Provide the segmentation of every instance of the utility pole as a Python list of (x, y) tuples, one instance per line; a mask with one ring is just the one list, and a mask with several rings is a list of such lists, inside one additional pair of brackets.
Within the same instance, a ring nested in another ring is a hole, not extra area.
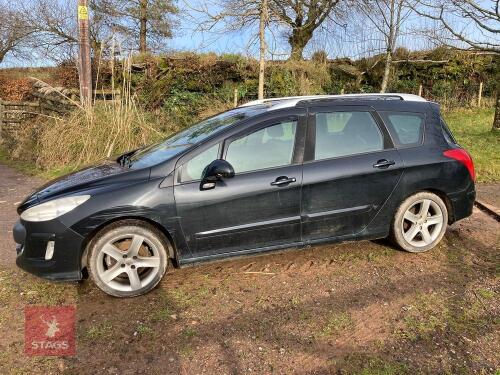
[(139, 36), (140, 42), (139, 41), (140, 49), (140, 53), (146, 53), (147, 51), (147, 32), (148, 10), (148, 0), (140, 0), (139, 5), (139, 14), (140, 20), (139, 18), (140, 30)]
[(80, 96), (82, 104), (86, 106), (90, 106), (92, 102), (92, 82), (91, 63), (90, 48), (89, 25), (89, 15), (88, 11), (87, 0), (78, 0), (78, 16), (79, 38), (79, 72)]

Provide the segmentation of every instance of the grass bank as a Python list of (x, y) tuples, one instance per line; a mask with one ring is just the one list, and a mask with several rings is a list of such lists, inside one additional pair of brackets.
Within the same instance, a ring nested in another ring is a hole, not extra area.
[(479, 182), (495, 182), (500, 181), (500, 132), (491, 132), (494, 115), (494, 108), (486, 109), (462, 109), (445, 112), (444, 115), (446, 121), (460, 144), (469, 151), (473, 158), (475, 165), (477, 177)]

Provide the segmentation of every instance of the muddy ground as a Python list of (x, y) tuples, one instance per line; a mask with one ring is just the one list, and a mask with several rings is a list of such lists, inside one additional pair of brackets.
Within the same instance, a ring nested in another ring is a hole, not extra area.
[[(317, 247), (209, 264), (180, 270), (171, 269), (158, 288), (146, 296), (123, 300), (107, 297), (88, 281), (80, 284), (49, 283), (14, 268), (15, 255), (11, 227), (16, 218), (15, 205), (39, 182), (0, 165), (0, 373), (135, 374), (352, 374), (498, 374), (500, 370), (499, 223), (477, 209), (473, 216), (450, 227), (444, 241), (431, 252), (418, 255), (402, 253), (383, 241), (349, 243)], [(23, 354), (23, 310), (25, 305), (75, 305), (77, 309), (77, 355), (71, 358), (27, 357)], [(490, 195), (495, 197), (498, 187)]]

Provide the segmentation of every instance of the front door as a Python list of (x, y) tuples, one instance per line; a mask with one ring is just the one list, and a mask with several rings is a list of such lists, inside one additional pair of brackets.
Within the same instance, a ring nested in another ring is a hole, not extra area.
[(303, 174), (303, 203), (302, 210), (304, 243), (324, 239), (355, 235), (363, 231), (380, 210), (397, 185), (402, 173), (402, 161), (378, 115), (369, 107), (356, 106), (316, 108), (310, 111), (308, 138)]
[[(305, 130), (305, 115), (297, 114), (255, 125), (225, 140), (221, 145), (219, 156), (225, 158), (235, 169), (235, 177), (218, 181), (214, 189), (201, 191), (199, 178), (202, 168), (195, 166), (196, 160), (203, 159), (202, 153), (180, 167), (181, 181), (174, 188), (177, 211), (186, 240), (194, 257), (205, 257), (226, 253), (267, 249), (272, 247), (300, 243), (301, 232), (300, 202), (302, 177), (301, 152), (302, 148), (296, 141), (297, 135)], [(210, 155), (197, 164), (204, 166), (215, 159)], [(183, 177), (185, 170), (191, 170), (187, 177)], [(213, 154), (215, 147), (206, 151)], [(198, 180), (188, 181), (196, 176)]]

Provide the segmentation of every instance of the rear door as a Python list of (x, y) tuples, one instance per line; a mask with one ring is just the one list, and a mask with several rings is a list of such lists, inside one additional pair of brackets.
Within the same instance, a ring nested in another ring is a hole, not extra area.
[(386, 129), (377, 113), (369, 106), (330, 106), (310, 108), (305, 159), (303, 167), (303, 196), (302, 200), (303, 240), (307, 242), (331, 238), (355, 235), (361, 233), (376, 216), (397, 185), (402, 173), (402, 161)]
[[(241, 251), (249, 251), (288, 244), (298, 244), (301, 240), (300, 200), (302, 176), (302, 161), (305, 137), (306, 118), (304, 110), (294, 110), (291, 115), (280, 116), (249, 127), (223, 141), (218, 145), (210, 146), (206, 152), (211, 156), (193, 156), (194, 162), (187, 162), (178, 168), (178, 182), (174, 188), (177, 211), (187, 243), (195, 257), (204, 257)], [(210, 162), (219, 149), (219, 156), (231, 163), (235, 170), (235, 176), (218, 182), (214, 189), (201, 191), (199, 177), (204, 166)], [(201, 164), (198, 160), (205, 159)]]

